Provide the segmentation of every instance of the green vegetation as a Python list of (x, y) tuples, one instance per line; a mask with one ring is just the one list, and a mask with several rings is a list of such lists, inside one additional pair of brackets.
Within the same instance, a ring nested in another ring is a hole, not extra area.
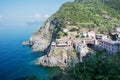
[[(60, 37), (59, 30), (61, 34), (62, 30), (62, 29), (69, 25), (77, 26), (78, 28), (78, 30), (84, 28), (86, 28), (90, 30), (95, 30), (96, 33), (103, 33), (103, 34), (118, 26), (119, 24), (120, 26), (120, 0), (76, 0), (73, 2), (68, 2), (63, 4), (58, 11), (49, 18), (49, 20), (53, 20), (55, 19), (57, 21), (55, 25), (51, 25), (50, 29), (50, 33), (51, 35), (56, 28), (57, 30), (57, 37), (60, 38)], [(40, 34), (40, 31), (35, 32), (37, 33), (33, 33), (37, 35)]]
[(64, 31), (63, 36), (68, 36), (68, 34), (69, 33), (65, 32)]
[(71, 32), (78, 31), (80, 29), (75, 28), (71, 28), (70, 31)]
[(59, 38), (63, 37), (68, 36), (68, 33), (67, 32), (59, 31), (58, 32), (56, 36), (58, 40)]
[(80, 37), (79, 33), (77, 36), (76, 34), (76, 38), (79, 38)]
[(58, 39), (61, 38), (61, 37), (63, 34), (60, 30), (57, 34), (57, 37)]
[(62, 27), (61, 28), (66, 26), (67, 25), (68, 25), (67, 23), (65, 24), (66, 21), (70, 22), (69, 23), (69, 25), (78, 25), (76, 26), (83, 28), (83, 27), (86, 28), (93, 29), (93, 28), (99, 32), (102, 33), (104, 33), (115, 27), (120, 24), (120, 11), (119, 4), (120, 6), (120, 1), (116, 0), (106, 0), (108, 1), (104, 0), (76, 0), (73, 2), (68, 2), (62, 5), (62, 7), (50, 18), (56, 18), (61, 22), (62, 22), (61, 26), (58, 27)]
[[(103, 53), (103, 51), (98, 51), (96, 56), (94, 58), (86, 60), (86, 61), (79, 63), (74, 67), (69, 69), (68, 71), (70, 79), (68, 80), (120, 80), (120, 70), (119, 65), (120, 67), (119, 61), (120, 61), (119, 57), (120, 59), (120, 54), (112, 55), (112, 59), (110, 56), (106, 57), (101, 56)], [(117, 62), (116, 60), (117, 57)]]
[(56, 41), (56, 44), (59, 44), (59, 41)]

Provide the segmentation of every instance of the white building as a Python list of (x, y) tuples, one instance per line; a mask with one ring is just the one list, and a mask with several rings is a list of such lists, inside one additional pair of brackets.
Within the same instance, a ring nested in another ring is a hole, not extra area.
[(88, 33), (87, 31), (87, 36), (92, 39), (95, 39), (95, 32), (93, 31), (89, 31)]
[(68, 29), (63, 29), (63, 32), (68, 32)]
[(86, 32), (84, 31), (80, 34), (84, 37), (87, 37), (93, 39), (95, 39), (95, 32), (93, 31)]
[(120, 33), (120, 27), (118, 27), (117, 26), (116, 31)]
[(118, 36), (117, 40), (120, 41), (120, 34), (118, 34)]

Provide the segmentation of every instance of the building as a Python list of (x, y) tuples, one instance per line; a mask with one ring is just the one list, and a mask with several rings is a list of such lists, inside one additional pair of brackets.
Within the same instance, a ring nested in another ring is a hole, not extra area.
[(95, 39), (95, 32), (93, 31), (85, 32), (84, 30), (81, 34), (81, 36), (86, 37), (84, 38), (89, 37), (87, 38)]
[(120, 33), (120, 27), (118, 27), (117, 26), (116, 31)]
[(88, 33), (87, 31), (87, 36), (92, 39), (95, 39), (95, 32), (93, 31), (89, 31)]
[(120, 41), (116, 41), (106, 40), (101, 40), (99, 43), (100, 48), (105, 49), (111, 54), (113, 54), (119, 52), (120, 52)]
[(57, 42), (52, 42), (51, 46), (56, 47), (69, 47), (73, 45), (72, 42), (73, 41), (66, 41), (68, 42), (63, 42), (55, 43)]
[(120, 41), (120, 34), (118, 34), (118, 36), (117, 40)]
[(63, 29), (63, 32), (68, 32), (68, 29)]
[(57, 47), (65, 47), (69, 46), (65, 43), (59, 43), (61, 44), (56, 44)]
[(96, 39), (100, 40), (109, 39), (107, 35), (100, 34), (96, 34)]

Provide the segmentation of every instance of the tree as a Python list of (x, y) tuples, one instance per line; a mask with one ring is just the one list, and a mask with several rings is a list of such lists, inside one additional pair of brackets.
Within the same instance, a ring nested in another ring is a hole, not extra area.
[(68, 80), (120, 80), (120, 75), (119, 77), (120, 73), (120, 69), (118, 63), (117, 65), (114, 61), (113, 62), (111, 58), (103, 58), (102, 55), (103, 51), (98, 51), (97, 54), (97, 56), (96, 56), (90, 60), (87, 60), (83, 62), (78, 63), (75, 67), (69, 69), (68, 72), (70, 79)]

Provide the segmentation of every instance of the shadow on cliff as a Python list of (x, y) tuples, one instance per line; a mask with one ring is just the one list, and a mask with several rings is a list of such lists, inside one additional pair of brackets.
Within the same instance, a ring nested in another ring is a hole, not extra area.
[(55, 29), (52, 34), (52, 39), (51, 37), (50, 44), (48, 46), (44, 51), (44, 53), (48, 55), (51, 49), (51, 45), (53, 41), (56, 41), (56, 35), (57, 31)]
[[(51, 25), (54, 25), (55, 27), (52, 34), (52, 36), (50, 40), (50, 43), (47, 48), (44, 50), (45, 55), (47, 55), (48, 56), (51, 49), (51, 45), (53, 41), (56, 41), (57, 36), (56, 38), (57, 34), (59, 31), (60, 30), (60, 27), (61, 26), (59, 20), (57, 18), (54, 18), (53, 20), (51, 20), (51, 22), (50, 22), (50, 27), (49, 28), (51, 27)], [(50, 30), (50, 29), (49, 29)]]

